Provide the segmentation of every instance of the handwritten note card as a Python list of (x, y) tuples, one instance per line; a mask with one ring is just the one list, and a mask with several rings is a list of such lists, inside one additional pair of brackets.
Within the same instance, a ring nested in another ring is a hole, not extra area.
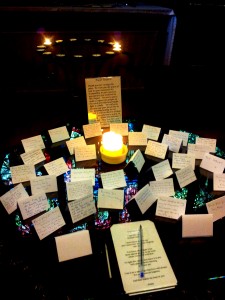
[(124, 190), (111, 190), (100, 188), (98, 190), (98, 204), (97, 202), (98, 208), (113, 209), (120, 209), (122, 210), (124, 206)]
[(82, 198), (88, 195), (92, 195), (93, 197), (93, 191), (92, 180), (90, 179), (86, 179), (88, 180), (83, 180), (72, 182), (66, 182), (67, 197), (68, 201), (69, 201)]
[(8, 214), (10, 214), (16, 210), (17, 208), (17, 202), (21, 199), (29, 197), (29, 195), (22, 184), (23, 183), (20, 183), (0, 197), (0, 201), (1, 201)]
[(179, 170), (175, 172), (178, 182), (180, 186), (180, 188), (182, 188), (193, 182), (197, 180), (197, 178), (193, 169), (191, 165), (189, 165), (185, 167), (184, 168)]
[(170, 163), (168, 159), (167, 159), (163, 161), (153, 166), (152, 165), (152, 169), (155, 179), (158, 180), (162, 180), (168, 177), (173, 174), (173, 170), (171, 168)]
[(211, 214), (186, 214), (182, 215), (182, 238), (199, 237), (208, 237), (213, 236), (213, 215)]
[(137, 149), (133, 155), (132, 156), (130, 160), (130, 162), (131, 160), (138, 171), (140, 173), (141, 170), (145, 162), (145, 159), (141, 151), (139, 150), (141, 149)]
[(97, 121), (101, 123), (101, 127), (104, 128), (109, 127), (109, 123), (122, 123), (122, 112), (121, 89), (121, 76), (115, 76), (113, 77), (109, 77), (87, 78), (85, 80), (86, 92), (88, 113), (93, 112), (97, 113)]
[(56, 143), (57, 142), (69, 139), (70, 137), (66, 126), (61, 126), (63, 127), (60, 127), (48, 130), (49, 135), (51, 139), (52, 143)]
[(30, 183), (32, 195), (42, 193), (49, 193), (58, 191), (57, 179), (55, 175), (45, 175), (43, 176), (38, 176), (35, 178), (30, 180)]
[(220, 174), (218, 173), (213, 173), (213, 190), (216, 191), (225, 191), (225, 173)]
[(189, 133), (187, 132), (173, 130), (169, 130), (169, 135), (175, 136), (176, 137), (183, 140), (182, 141), (183, 146), (187, 146), (188, 142)]
[(151, 156), (162, 159), (165, 159), (166, 154), (168, 149), (168, 145), (167, 144), (163, 144), (159, 142), (155, 141), (149, 140), (147, 144), (147, 146), (145, 150), (145, 154)]
[(16, 165), (18, 166), (14, 166), (10, 167), (11, 176), (13, 184), (25, 182), (30, 181), (31, 179), (36, 177), (35, 169), (34, 165)]
[(216, 199), (210, 201), (206, 203), (206, 207), (209, 214), (213, 214), (213, 222), (214, 222), (224, 217), (225, 215), (225, 196), (223, 196)]
[(181, 153), (173, 153), (172, 156), (172, 168), (177, 169), (181, 169), (189, 165), (191, 165), (193, 170), (195, 170), (195, 156), (193, 154)]
[(64, 220), (60, 210), (58, 206), (54, 208), (36, 218), (32, 220), (32, 222), (40, 240), (41, 240), (48, 236), (65, 225), (66, 224)]
[(86, 144), (86, 140), (85, 142), (84, 136), (81, 136), (77, 137), (73, 139), (66, 141), (66, 144), (69, 151), (70, 155), (73, 155), (74, 153), (74, 147), (77, 146), (85, 146)]
[(142, 132), (129, 132), (128, 135), (128, 142), (129, 146), (146, 146), (147, 144), (147, 137), (146, 133)]
[(42, 150), (41, 149), (37, 149), (35, 150), (23, 153), (20, 155), (22, 159), (24, 164), (31, 165), (35, 165), (45, 161), (46, 158), (45, 157)]
[(208, 145), (200, 144), (191, 144), (189, 143), (187, 148), (187, 152), (188, 154), (192, 154), (195, 155), (196, 160), (197, 159), (203, 159), (205, 153), (209, 153), (210, 151), (210, 149)]
[(123, 170), (115, 170), (117, 171), (112, 171), (103, 173), (101, 174), (102, 184), (104, 189), (114, 189), (118, 188), (125, 187), (127, 186)]
[(225, 166), (225, 160), (222, 158), (221, 158), (209, 153), (205, 153), (202, 160), (200, 164), (200, 167), (211, 172), (219, 173), (223, 173)]
[(95, 169), (93, 168), (87, 168), (85, 169), (71, 169), (71, 182), (75, 182), (80, 181), (87, 179), (91, 179), (93, 187), (95, 184)]
[(41, 193), (43, 194), (39, 194), (24, 198), (18, 200), (18, 204), (22, 215), (23, 220), (24, 220), (33, 216), (48, 209), (49, 207), (49, 205), (47, 197), (45, 193)]
[(161, 128), (145, 124), (144, 124), (142, 128), (142, 132), (146, 134), (147, 135), (147, 139), (158, 141), (161, 130)]
[(56, 159), (45, 164), (44, 167), (49, 175), (53, 175), (58, 176), (63, 174), (69, 171), (69, 168), (66, 163), (63, 157), (59, 157), (61, 158)]
[(92, 254), (92, 248), (89, 231), (87, 230), (82, 230), (80, 231), (79, 231), (63, 235), (55, 237), (56, 246), (58, 257), (58, 261), (61, 262), (66, 261), (80, 257), (86, 256)]
[(209, 148), (209, 152), (213, 152), (212, 153), (216, 152), (216, 148), (217, 140), (212, 138), (206, 138), (200, 137), (196, 137), (196, 144), (207, 145)]
[(178, 153), (179, 152), (182, 145), (182, 139), (172, 135), (164, 134), (163, 137), (162, 142), (163, 144), (167, 144), (170, 151)]
[(158, 197), (159, 196), (172, 196), (175, 194), (173, 178), (169, 178), (165, 179), (157, 181), (150, 181), (150, 187), (152, 194), (153, 194)]
[(127, 136), (128, 134), (128, 123), (110, 123), (110, 131), (112, 131), (123, 136)]
[(79, 146), (75, 146), (74, 151), (75, 155), (75, 159), (77, 162), (82, 161), (90, 160), (95, 159), (97, 158), (96, 149), (96, 145), (94, 144), (90, 144), (92, 145)]
[(37, 149), (44, 149), (45, 147), (45, 145), (43, 139), (41, 135), (37, 135), (29, 138), (23, 139), (21, 140), (23, 147), (25, 151), (26, 152), (33, 151)]
[(157, 197), (153, 194), (152, 193), (149, 184), (147, 184), (137, 192), (133, 198), (135, 198), (137, 204), (139, 208), (143, 215), (146, 211), (147, 211), (147, 209), (151, 207), (153, 203), (157, 200)]
[(90, 195), (85, 195), (84, 197), (68, 202), (68, 206), (71, 217), (73, 223), (75, 223), (85, 218), (95, 214), (97, 212), (96, 209), (95, 202), (93, 198), (93, 193)]
[(156, 216), (174, 219), (177, 220), (183, 215), (185, 214), (187, 200), (185, 199), (178, 199), (171, 197), (159, 197), (157, 201), (156, 213), (155, 214)]
[(89, 138), (100, 136), (102, 135), (101, 125), (98, 121), (97, 123), (88, 124), (84, 125), (83, 126), (84, 135), (86, 139)]

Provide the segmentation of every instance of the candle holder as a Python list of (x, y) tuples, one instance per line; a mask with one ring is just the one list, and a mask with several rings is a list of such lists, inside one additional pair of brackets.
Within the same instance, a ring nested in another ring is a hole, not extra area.
[(103, 145), (101, 145), (100, 150), (101, 155), (101, 159), (105, 162), (109, 164), (119, 164), (125, 161), (128, 151), (128, 147), (125, 145), (122, 146), (122, 151), (119, 153), (114, 153), (110, 152), (103, 147)]

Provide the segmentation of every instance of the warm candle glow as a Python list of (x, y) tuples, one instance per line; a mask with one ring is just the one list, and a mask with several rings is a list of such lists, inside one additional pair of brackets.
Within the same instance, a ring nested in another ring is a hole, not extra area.
[(112, 152), (117, 151), (118, 151), (122, 150), (123, 140), (122, 142), (122, 137), (121, 135), (114, 132), (109, 131), (109, 132), (104, 133), (102, 139), (102, 144), (105, 150), (112, 151)]
[(94, 113), (90, 113), (92, 112), (88, 113), (88, 117), (89, 125), (91, 123), (95, 123), (97, 120), (97, 115)]
[(105, 133), (104, 133), (102, 137), (102, 145), (100, 149), (102, 160), (108, 163), (113, 164), (117, 164), (121, 163), (125, 161), (128, 150), (126, 145), (123, 144), (123, 139), (122, 135), (110, 131)]

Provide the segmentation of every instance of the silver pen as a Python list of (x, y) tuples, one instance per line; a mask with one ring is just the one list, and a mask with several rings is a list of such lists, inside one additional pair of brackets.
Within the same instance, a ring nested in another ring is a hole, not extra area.
[(144, 259), (143, 255), (144, 257), (143, 252), (143, 232), (142, 225), (140, 225), (139, 230), (139, 236), (140, 246), (140, 250), (139, 254), (140, 256), (139, 264), (140, 270), (140, 278), (143, 278), (144, 276), (144, 260), (142, 259)]

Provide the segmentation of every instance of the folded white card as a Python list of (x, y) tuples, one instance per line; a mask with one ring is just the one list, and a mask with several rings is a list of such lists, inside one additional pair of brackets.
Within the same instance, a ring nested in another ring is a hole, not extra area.
[(55, 237), (57, 251), (58, 257), (59, 262), (65, 261), (84, 256), (92, 254), (92, 249), (90, 237), (89, 230), (82, 230), (80, 231), (71, 233)]
[(182, 237), (206, 237), (213, 236), (213, 214), (192, 214), (188, 215), (182, 215)]

